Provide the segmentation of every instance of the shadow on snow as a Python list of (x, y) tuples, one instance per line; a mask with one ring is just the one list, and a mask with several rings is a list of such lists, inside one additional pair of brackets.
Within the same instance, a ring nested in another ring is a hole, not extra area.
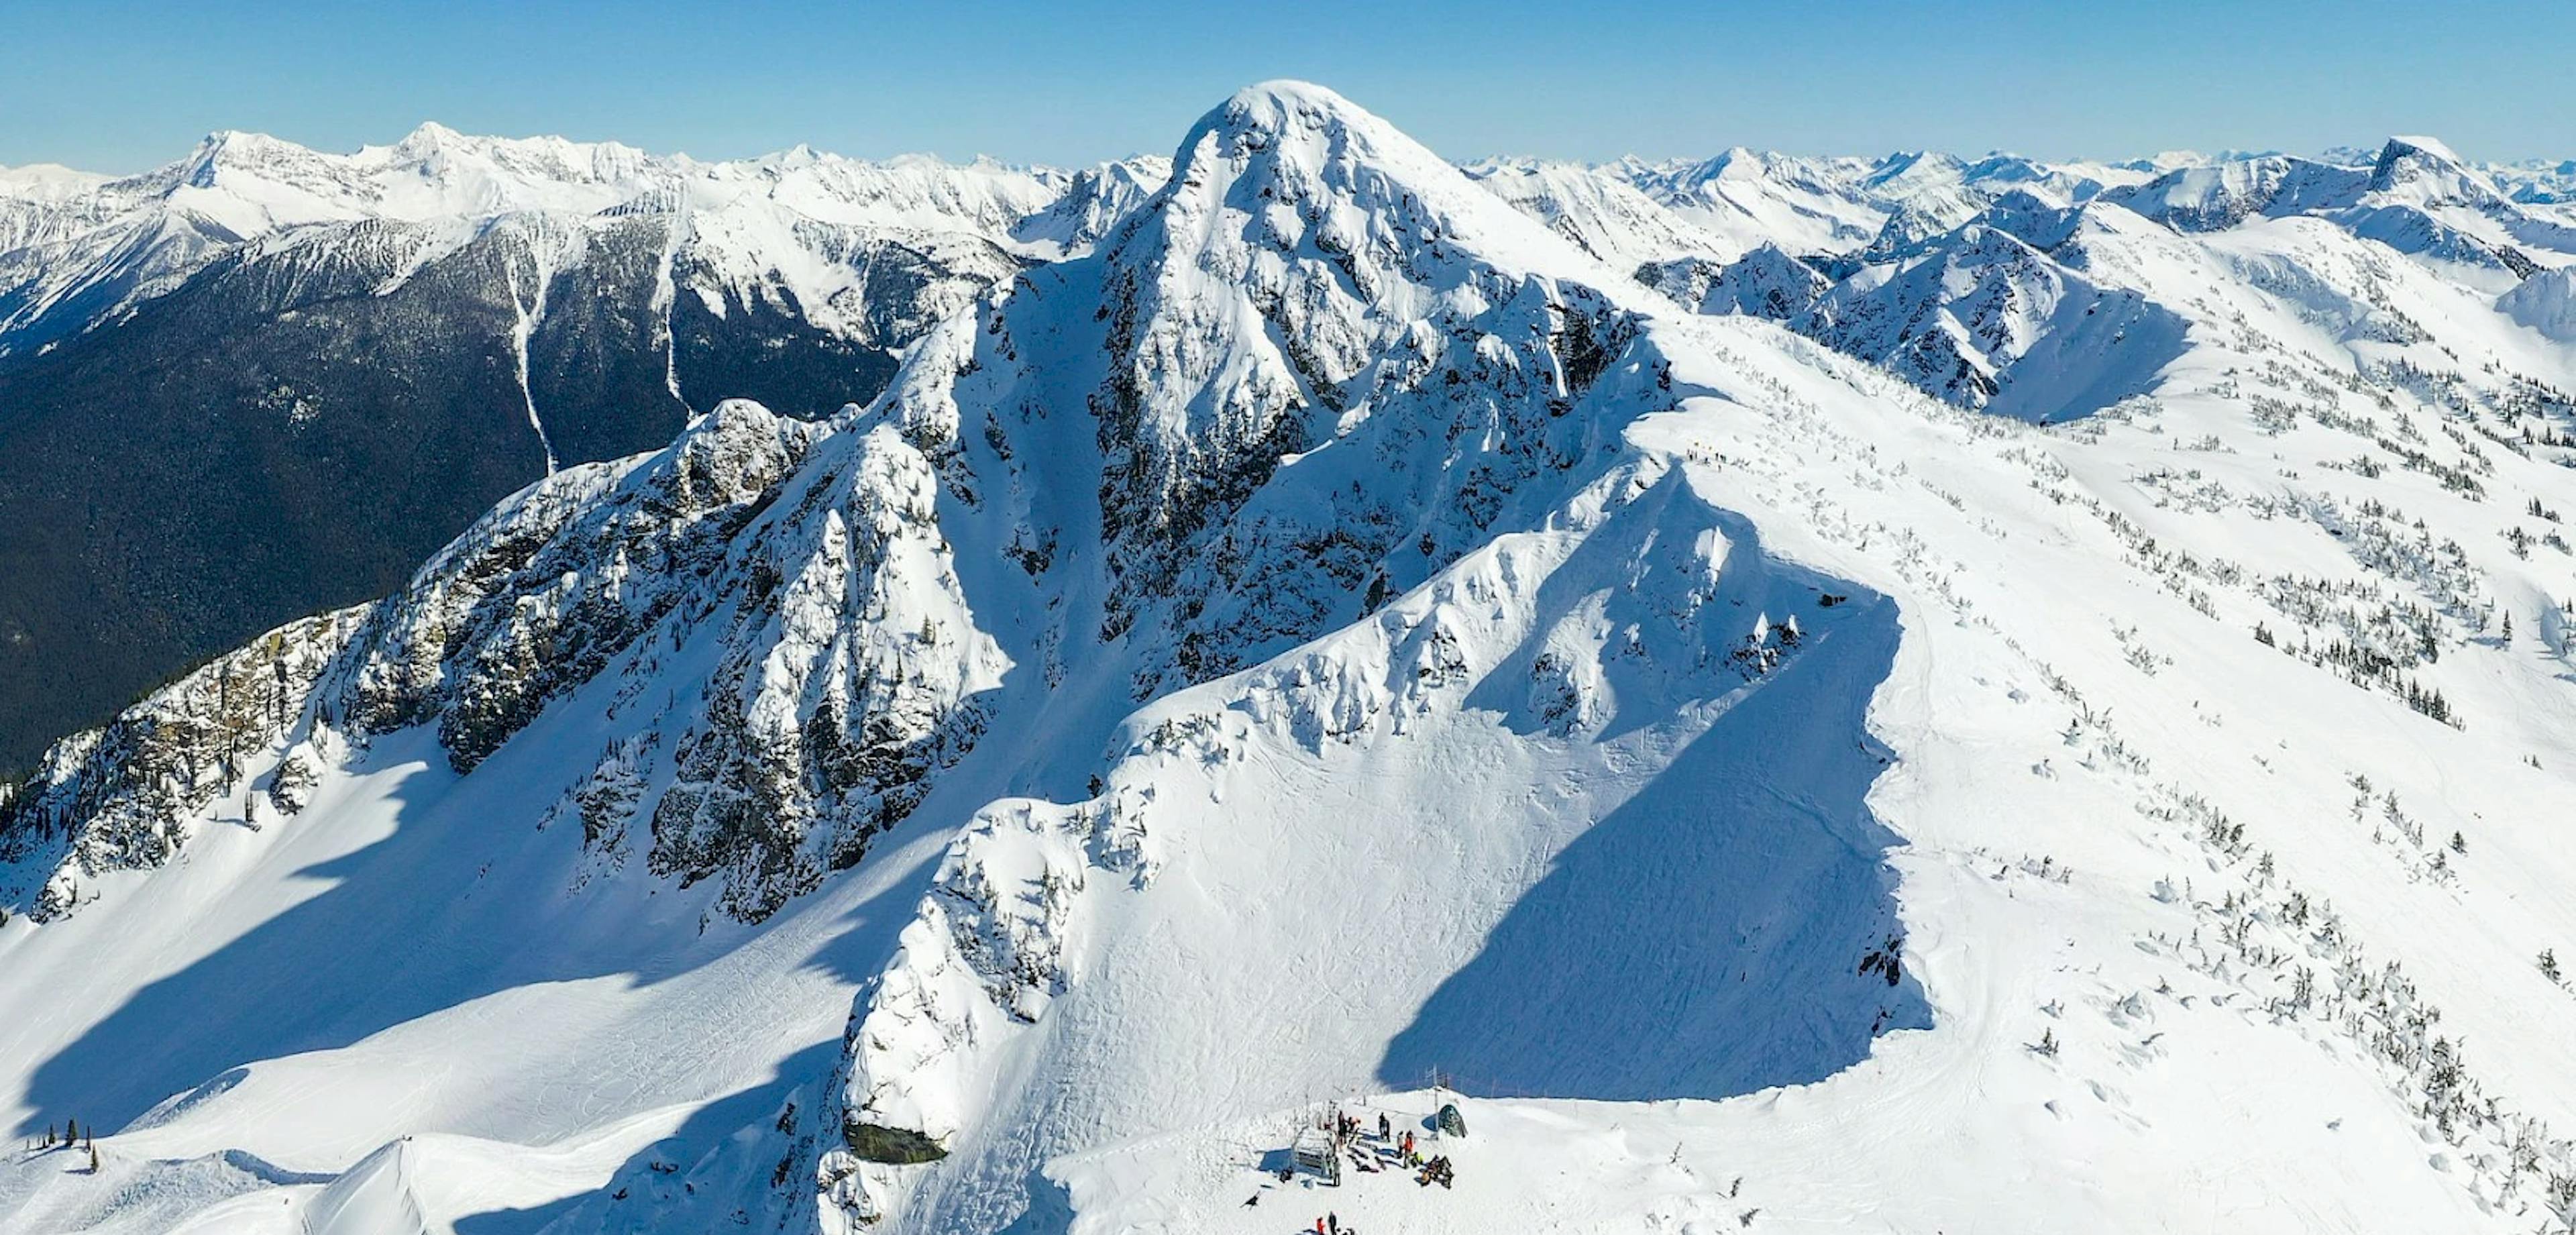
[[(299, 878), (337, 881), (176, 972), (150, 983), (36, 1068), (30, 1079), (22, 1135), (69, 1115), (102, 1128), (122, 1128), (175, 1095), (174, 1109), (219, 1095), (264, 1061), (350, 1046), (385, 1030), (513, 988), (618, 975), (649, 986), (710, 964), (761, 940), (766, 930), (715, 919), (701, 934), (696, 928), (713, 888), (682, 891), (659, 879), (602, 878), (580, 893), (565, 890), (579, 859), (577, 827), (536, 830), (527, 787), (499, 755), (475, 776), (459, 779), (429, 768), (409, 774), (393, 789), (394, 823), (390, 834), (352, 852), (296, 871)], [(933, 861), (894, 873), (843, 920), (808, 932), (814, 950), (801, 961), (855, 984), (881, 967), (926, 885)], [(380, 740), (380, 769), (436, 750), (413, 733)], [(790, 905), (771, 928), (800, 912), (828, 911), (811, 896)], [(889, 856), (910, 828), (878, 839)]]
[[(1491, 932), (1478, 955), (1439, 986), (1383, 1054), (1376, 1076), (1390, 1087), (1418, 1087), (1435, 1073), (1466, 1093), (1610, 1100), (1717, 1099), (1825, 1078), (1866, 1058), (1878, 1033), (1931, 1027), (1931, 1011), (1916, 980), (1896, 963), (1869, 962), (1902, 936), (1884, 852), (1899, 840), (1869, 813), (1863, 799), (1890, 756), (1866, 733), (1866, 706), (1898, 649), (1899, 619), (1894, 602), (1851, 587), (1849, 602), (1819, 612), (1809, 582), (1845, 586), (1760, 556), (1748, 522), (1707, 509), (1734, 545), (1727, 572), (1752, 575), (1737, 602), (1763, 602), (1776, 619), (1786, 596), (1803, 594), (1814, 629), (1803, 650), (1743, 692), (1655, 778), (1572, 841)], [(1750, 626), (1752, 603), (1734, 605)]]

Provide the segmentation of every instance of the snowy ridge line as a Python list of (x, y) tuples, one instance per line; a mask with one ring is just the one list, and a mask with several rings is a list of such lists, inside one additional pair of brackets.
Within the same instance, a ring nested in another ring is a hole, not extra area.
[[(2263, 294), (2301, 302), (2288, 310), (2314, 324), (2340, 314), (2350, 343), (2443, 344), (2449, 355), (2429, 367), (2446, 372), (2467, 347), (2497, 353), (2465, 384), (2472, 397), (2495, 402), (2562, 382), (2563, 364), (2428, 326), (2397, 308), (2388, 291), (2392, 250), (2462, 280), (2492, 309), (2543, 323), (2555, 268), (2576, 259), (2569, 217), (2557, 202), (2509, 200), (2436, 142), (2393, 138), (2371, 167), (2342, 168), (2276, 156), (2200, 161), (2178, 168), (2068, 175), (2006, 157), (1971, 166), (1935, 157), (1888, 161), (1877, 171), (1737, 153), (1700, 167), (1486, 163), (1474, 170), (1508, 201), (1599, 255), (1616, 254), (1639, 279), (1697, 311), (1765, 316), (1883, 365), (1949, 400), (2029, 419), (2065, 419), (2147, 390), (2195, 335), (2248, 343)], [(1847, 195), (1852, 210), (1874, 210), (1866, 246), (1811, 238), (1782, 250), (1777, 229), (1750, 242), (1678, 238), (1666, 220), (1694, 221), (1708, 200), (1747, 210), (1745, 194), (1789, 187)], [(1601, 203), (1604, 186), (1652, 185), (1665, 211), (1632, 218)], [(2268, 233), (2317, 241), (2329, 232), (2352, 252), (2242, 252), (2245, 242)], [(2364, 371), (2392, 358), (2354, 349)]]
[[(1035, 926), (960, 926), (957, 904), (986, 905), (986, 897), (942, 894), (929, 897), (898, 958), (853, 1024), (854, 1060), (845, 1122), (853, 1129), (851, 1153), (827, 1156), (820, 1179), (836, 1206), (858, 1224), (884, 1223), (916, 1205), (908, 1195), (924, 1175), (908, 1157), (870, 1161), (879, 1139), (898, 1133), (962, 1154), (983, 1139), (943, 1095), (971, 1089), (953, 1070), (1024, 1035), (1010, 1025), (1036, 1020), (1071, 978), (1051, 966), (1018, 977), (976, 964), (976, 957), (1052, 955), (1063, 945), (1049, 930), (1068, 916), (1051, 909)], [(1431, 580), (1350, 632), (1254, 671), (1240, 682), (1251, 721), (1313, 753), (1383, 731), (1398, 736), (1436, 714), (1433, 701), (1468, 688), (1491, 670), (1462, 656), (1463, 648), (1527, 637), (1482, 627), (1490, 620), (1465, 614), (1516, 614), (1553, 573), (1547, 561), (1582, 543), (1586, 531), (1614, 521), (1634, 497), (1642, 511), (1676, 503), (1669, 465), (1617, 448), (1614, 438), (1601, 444), (1616, 464), (1539, 522), (1555, 530), (1525, 547), (1512, 537), (1443, 565)], [(1326, 111), (1320, 144), (1328, 161), (1350, 148), (1402, 165), (1417, 155), (1331, 113), (1340, 102), (1247, 94), (1226, 110), (1219, 149), (1239, 145), (1249, 169), (1237, 175), (1288, 182), (1260, 195), (1294, 201), (1298, 179), (1318, 174), (1295, 159), (1316, 157), (1296, 148), (1313, 110)], [(1591, 399), (1641, 400), (1642, 410), (1658, 405), (1661, 365), (1632, 324), (1564, 331), (1575, 349), (1608, 346), (1603, 371), (1620, 375), (1615, 383), (1571, 374), (1557, 353), (1537, 353), (1562, 384)], [(1800, 637), (1795, 618), (1778, 629), (1757, 615), (1738, 614), (1750, 633), (1691, 634), (1671, 672), (1686, 680), (1712, 672), (1759, 677)], [(1557, 678), (1600, 650), (1539, 656), (1531, 711), (1536, 721), (1564, 733), (1597, 726), (1607, 718), (1598, 674)], [(1176, 740), (1201, 750), (1196, 762), (1226, 765), (1241, 742), (1228, 713), (1171, 715), (1181, 703), (1227, 687), (1188, 690), (1155, 709), (1146, 752)], [(1696, 556), (1698, 577), (1662, 617), (1691, 629), (1702, 613), (1725, 614), (1733, 607), (1707, 606), (1716, 562)], [(939, 885), (961, 880), (980, 888), (989, 831), (979, 829), (953, 847)], [(1424, 159), (1403, 196), (1438, 209), (1465, 199), (1439, 197), (1446, 169)], [(1667, 529), (1676, 551), (1706, 555), (1727, 540), (1712, 526)], [(1083, 886), (1052, 867), (1018, 881), (1042, 887), (1034, 903), (1059, 905), (1061, 889)], [(928, 426), (942, 434), (954, 432), (959, 402), (933, 392)], [(1198, 188), (1191, 146), (1203, 151), (1209, 139), (1193, 134), (1174, 185)], [(1366, 368), (1350, 359), (1313, 358), (1297, 363), (1307, 373)], [(981, 370), (929, 359), (925, 349), (913, 368), (933, 374)], [(1115, 263), (1143, 233), (1122, 237), (1104, 252)], [(1336, 238), (1326, 252), (1367, 251), (1366, 243)], [(998, 929), (1016, 942), (1006, 949), (977, 942)], [(1113, 791), (1126, 780), (1133, 755), (1106, 778)], [(1640, 642), (1625, 653), (1667, 663)], [(1020, 332), (996, 323), (987, 336), (1009, 338)], [(1374, 272), (1344, 268), (1352, 281), (1368, 283)], [(1528, 295), (1484, 275), (1517, 302)], [(928, 1206), (955, 1206), (954, 1197), (933, 1197)], [(1387, 663), (1383, 682), (1368, 665)], [(1391, 423), (1381, 411), (1365, 424)], [(1322, 178), (1342, 174), (1327, 161)], [(1353, 178), (1367, 185), (1373, 168)], [(983, 1067), (1010, 1071), (999, 1059)], [(1309, 379), (1301, 389), (1327, 390)], [(959, 981), (980, 971), (985, 981)]]
[[(1659, 505), (1674, 498), (1674, 486), (1645, 478), (1675, 475), (1653, 458), (1640, 457), (1587, 488), (1546, 536), (1480, 550), (1361, 625), (1244, 674), (1169, 695), (1127, 722), (1128, 743), (1106, 773), (1103, 795), (1071, 806), (1023, 801), (995, 802), (951, 845), (893, 964), (864, 999), (849, 1031), (852, 1065), (842, 1116), (852, 1150), (830, 1149), (817, 1167), (827, 1202), (861, 1228), (900, 1220), (925, 1169), (907, 1158), (872, 1159), (858, 1147), (902, 1136), (950, 1153), (975, 1139), (956, 1102), (975, 1091), (974, 1069), (1008, 1069), (991, 1058), (1044, 1029), (1048, 1010), (1082, 982), (1081, 954), (1112, 908), (1096, 902), (1150, 889), (1174, 840), (1158, 817), (1185, 813), (1174, 774), (1254, 763), (1265, 738), (1310, 753), (1395, 742), (1462, 710), (1470, 694), (1495, 686), (1500, 666), (1467, 659), (1466, 649), (1521, 644), (1534, 633), (1510, 619), (1498, 629), (1492, 618), (1521, 613), (1587, 537), (1631, 500)], [(1801, 635), (1794, 615), (1777, 628), (1761, 615), (1746, 635), (1695, 634), (1687, 670), (1735, 688), (1692, 708), (1703, 725), (1834, 634)], [(1594, 705), (1563, 710), (1542, 689), (1532, 689), (1530, 719), (1560, 733), (1596, 728), (1605, 718)], [(1734, 614), (1737, 606), (1691, 604), (1688, 616)], [(1392, 668), (1384, 682), (1352, 669), (1381, 662)], [(1094, 890), (1089, 872), (1121, 876)], [(1889, 956), (1886, 985), (1897, 986), (1897, 964)], [(1742, 589), (1734, 554), (1726, 577)]]
[(0, 266), (24, 279), (0, 323), (0, 356), (57, 340), (115, 318), (174, 287), (227, 252), (281, 238), (309, 245), (379, 227), (422, 238), (382, 293), (504, 219), (553, 218), (569, 225), (708, 210), (721, 219), (771, 211), (829, 226), (898, 235), (976, 234), (1035, 258), (1075, 253), (1160, 177), (1158, 160), (1136, 159), (1077, 171), (1010, 167), (988, 161), (952, 165), (914, 156), (877, 164), (802, 150), (715, 164), (647, 154), (618, 144), (468, 137), (429, 123), (394, 145), (342, 157), (251, 134), (213, 134), (186, 160), (136, 177), (85, 177), (64, 193), (0, 195)]
[[(1266, 1235), (1331, 1209), (1362, 1230), (2570, 1229), (2568, 984), (2539, 959), (2576, 945), (2572, 860), (2546, 808), (2572, 791), (2571, 353), (2504, 302), (2558, 264), (2550, 209), (2418, 138), (2318, 172), (2237, 157), (2070, 169), (2001, 158), (1796, 162), (1741, 152), (1688, 168), (1454, 167), (1327, 89), (1269, 82), (1212, 110), (1131, 210), (1066, 207), (1045, 228), (1103, 225), (1085, 254), (1015, 269), (918, 337), (879, 397), (816, 426), (726, 401), (657, 452), (565, 469), (511, 497), (325, 648), (281, 640), (70, 746), (0, 823), (18, 895), (72, 870), (77, 911), (0, 924), (1, 1097), (29, 1129), (70, 1114), (108, 1129), (100, 1176), (0, 1162), (0, 1225), (113, 1232), (221, 1225), (829, 1232), (1161, 1230)], [(1463, 1106), (1452, 1187), (1358, 1167), (1331, 1193), (1274, 1172), (1328, 1095), (1426, 1132), (1440, 1103)], [(1469, 1093), (1413, 1090), (1436, 1067)]]

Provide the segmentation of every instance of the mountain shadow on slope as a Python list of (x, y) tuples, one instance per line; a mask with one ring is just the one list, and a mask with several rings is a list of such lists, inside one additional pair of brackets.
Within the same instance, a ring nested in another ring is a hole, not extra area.
[(1898, 840), (1871, 816), (1864, 797), (1889, 758), (1864, 728), (1868, 701), (1893, 664), (1900, 624), (1891, 600), (1860, 594), (1835, 629), (1727, 709), (1654, 780), (1575, 839), (1487, 937), (1480, 954), (1440, 985), (1386, 1051), (1376, 1074), (1389, 1087), (1417, 1087), (1434, 1074), (1466, 1093), (1614, 1100), (1717, 1099), (1825, 1078), (1866, 1058), (1879, 1033), (1931, 1027), (1931, 1011), (1917, 979), (1902, 970), (1902, 936), (1884, 852)]
[[(30, 1074), (20, 1135), (70, 1116), (108, 1131), (183, 1104), (222, 1098), (272, 1060), (351, 1046), (390, 1029), (509, 990), (616, 975), (642, 987), (673, 980), (765, 938), (759, 931), (689, 931), (705, 899), (661, 896), (651, 887), (603, 882), (586, 895), (564, 892), (584, 854), (577, 829), (529, 827), (542, 807), (528, 801), (527, 784), (596, 737), (577, 722), (514, 744), (487, 763), (491, 774), (459, 778), (445, 772), (426, 732), (385, 740), (361, 758), (363, 772), (405, 769), (388, 788), (389, 833), (295, 873), (327, 889), (268, 917), (210, 952), (147, 984), (44, 1061)], [(854, 982), (881, 967), (933, 873), (929, 863), (887, 866), (884, 885), (814, 934), (820, 945), (803, 963)], [(837, 1038), (814, 1046), (827, 1058), (840, 1050)]]

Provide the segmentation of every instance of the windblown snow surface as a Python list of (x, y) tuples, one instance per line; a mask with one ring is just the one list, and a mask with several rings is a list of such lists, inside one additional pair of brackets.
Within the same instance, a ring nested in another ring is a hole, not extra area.
[[(0, 1159), (0, 1228), (38, 1232), (1296, 1231), (1328, 1212), (1361, 1231), (2563, 1231), (2576, 1211), (2576, 996), (2548, 960), (2576, 965), (2569, 482), (2572, 352), (2506, 286), (2576, 259), (2549, 212), (2417, 138), (2305, 198), (2268, 165), (2109, 199), (2172, 168), (1992, 169), (1933, 159), (1795, 171), (1815, 202), (1838, 174), (1902, 188), (1913, 219), (1754, 193), (1755, 155), (1689, 167), (1459, 171), (1329, 90), (1278, 82), (1237, 94), (1186, 135), (1165, 183), (1077, 258), (1030, 269), (930, 332), (881, 398), (816, 427), (729, 402), (660, 454), (566, 469), (508, 500), (388, 600), (286, 626), (56, 749), (0, 827), (0, 1108), (27, 1144)], [(1452, 1189), (1352, 1167), (1338, 1188), (1274, 1175), (1299, 1129), (1330, 1108), (1420, 1131), (1442, 1102), (1464, 1112)], [(1649, 270), (1704, 233), (1815, 303), (1671, 299)], [(34, 1146), (70, 1118), (98, 1151)]]

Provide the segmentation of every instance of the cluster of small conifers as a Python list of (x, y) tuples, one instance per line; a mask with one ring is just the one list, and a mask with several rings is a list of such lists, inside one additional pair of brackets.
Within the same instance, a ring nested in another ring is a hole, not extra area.
[(30, 1144), (29, 1153), (49, 1152), (59, 1149), (68, 1150), (76, 1148), (87, 1151), (88, 1159), (88, 1172), (94, 1175), (100, 1171), (100, 1157), (93, 1140), (94, 1128), (83, 1129), (75, 1120), (67, 1120), (59, 1139), (50, 1123), (40, 1144)]

